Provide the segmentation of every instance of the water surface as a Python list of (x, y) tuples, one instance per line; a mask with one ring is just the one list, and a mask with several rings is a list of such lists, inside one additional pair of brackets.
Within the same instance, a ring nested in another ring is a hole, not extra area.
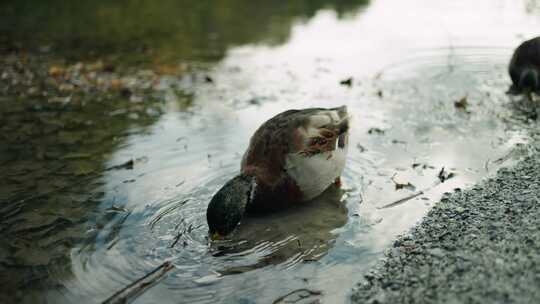
[[(2, 112), (4, 141), (12, 145), (3, 149), (0, 163), (9, 178), (0, 186), (2, 234), (9, 236), (1, 241), (2, 281), (7, 299), (25, 302), (85, 303), (99, 302), (167, 260), (175, 265), (169, 276), (135, 300), (139, 303), (269, 303), (299, 288), (323, 292), (319, 295), (298, 292), (286, 298), (292, 301), (304, 295), (303, 304), (319, 298), (325, 303), (345, 303), (351, 289), (397, 235), (410, 229), (446, 191), (469, 187), (523, 155), (532, 121), (504, 94), (510, 82), (505, 69), (514, 47), (540, 27), (539, 3), (532, 1), (407, 1), (382, 0), (350, 4), (346, 1), (290, 8), (264, 7), (265, 19), (277, 18), (281, 34), (269, 34), (268, 27), (252, 25), (253, 36), (244, 36), (244, 25), (235, 26), (219, 45), (187, 43), (175, 58), (172, 54), (182, 27), (166, 26), (172, 35), (156, 36), (157, 53), (142, 54), (145, 62), (155, 62), (153, 54), (168, 61), (205, 62), (204, 66), (183, 77), (162, 77), (157, 85), (167, 98), (143, 104), (137, 117), (116, 111), (134, 105), (130, 103), (100, 104), (82, 108), (72, 106), (61, 111), (42, 109), (28, 112), (27, 101), (3, 97), (12, 110)], [(333, 107), (345, 104), (353, 116), (349, 154), (341, 189), (331, 188), (311, 204), (271, 215), (246, 218), (231, 241), (210, 245), (206, 237), (205, 209), (213, 193), (239, 170), (240, 159), (254, 130), (268, 118), (289, 108)], [(103, 45), (95, 51), (125, 52), (123, 46), (98, 36)], [(243, 19), (245, 12), (234, 5), (216, 12), (227, 12), (229, 20)], [(44, 30), (39, 36), (57, 46), (57, 32)], [(383, 207), (420, 191), (424, 193), (396, 206)], [(340, 81), (352, 77), (352, 87), (340, 85)], [(204, 34), (206, 23), (192, 25)], [(212, 82), (200, 81), (201, 73), (211, 78)], [(207, 56), (206, 50), (219, 52), (218, 56)], [(24, 36), (16, 31), (11, 34), (24, 41)], [(467, 106), (455, 105), (465, 98)], [(114, 167), (133, 160), (130, 166)], [(110, 111), (119, 115), (102, 115)], [(205, 50), (202, 55), (192, 50)]]

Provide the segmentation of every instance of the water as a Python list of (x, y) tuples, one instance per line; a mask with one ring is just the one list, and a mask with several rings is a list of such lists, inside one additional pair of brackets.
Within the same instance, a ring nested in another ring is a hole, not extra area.
[[(194, 75), (207, 74), (214, 83), (197, 82), (197, 77), (162, 78), (157, 86), (166, 93), (166, 99), (142, 105), (137, 120), (128, 115), (102, 115), (133, 105), (129, 103), (99, 104), (62, 111), (27, 111), (26, 100), (3, 99), (11, 110), (2, 112), (4, 141), (12, 145), (3, 148), (0, 163), (8, 177), (0, 188), (2, 244), (0, 258), (3, 276), (0, 281), (6, 301), (65, 303), (101, 301), (167, 260), (175, 265), (169, 276), (136, 299), (136, 303), (268, 303), (302, 287), (323, 294), (296, 293), (286, 298), (292, 301), (304, 295), (303, 304), (319, 298), (325, 303), (346, 303), (348, 294), (396, 236), (412, 228), (445, 192), (469, 187), (525, 154), (529, 128), (535, 128), (518, 105), (504, 94), (510, 83), (505, 69), (514, 47), (540, 27), (540, 4), (536, 1), (408, 1), (379, 0), (370, 3), (338, 1), (334, 6), (321, 3), (314, 6), (270, 9), (267, 26), (249, 28), (251, 35), (244, 36), (243, 25), (232, 28), (234, 39), (217, 32), (219, 44), (190, 43), (174, 59), (206, 64), (194, 70)], [(341, 189), (332, 188), (309, 205), (264, 216), (246, 218), (231, 241), (210, 246), (206, 237), (205, 208), (213, 193), (239, 170), (239, 162), (253, 131), (265, 120), (289, 108), (332, 107), (345, 104), (353, 116), (349, 154)], [(155, 56), (168, 61), (175, 56), (162, 36), (149, 41), (163, 46), (153, 53), (141, 53), (145, 65), (155, 63)], [(122, 49), (123, 44), (99, 37), (105, 46), (95, 52)], [(240, 19), (243, 12), (233, 5), (224, 21)], [(384, 207), (421, 190), (423, 194), (393, 207)], [(54, 35), (44, 30), (42, 38), (57, 46)], [(133, 158), (133, 169), (113, 168)], [(349, 76), (354, 79), (351, 87), (338, 84)], [(459, 108), (454, 103), (466, 97), (467, 107)], [(440, 171), (452, 178), (440, 183)], [(181, 31), (171, 25), (167, 32)], [(203, 24), (195, 28), (205, 33)]]

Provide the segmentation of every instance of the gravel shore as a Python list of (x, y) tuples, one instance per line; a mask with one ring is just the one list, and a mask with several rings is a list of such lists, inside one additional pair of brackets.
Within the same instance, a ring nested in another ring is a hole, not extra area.
[(411, 232), (397, 240), (387, 252), (385, 259), (362, 280), (352, 294), (352, 303), (540, 303), (540, 154), (526, 157), (513, 168), (499, 170), (496, 176), (469, 190), (457, 191), (443, 198)]

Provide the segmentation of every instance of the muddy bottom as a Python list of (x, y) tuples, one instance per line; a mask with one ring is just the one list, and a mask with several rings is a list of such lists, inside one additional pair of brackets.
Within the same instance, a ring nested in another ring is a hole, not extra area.
[[(446, 192), (470, 186), (526, 154), (534, 107), (519, 99), (511, 100), (505, 93), (510, 83), (505, 68), (515, 45), (534, 28), (540, 28), (540, 18), (530, 1), (503, 1), (504, 5), (485, 1), (438, 4), (419, 0), (406, 5), (380, 0), (340, 19), (334, 10), (322, 9), (311, 17), (291, 23), (288, 40), (274, 46), (247, 44), (229, 48), (223, 59), (183, 76), (149, 76), (149, 72), (134, 75), (136, 82), (151, 78), (145, 89), (127, 92), (113, 88), (98, 104), (92, 89), (75, 100), (64, 100), (49, 107), (33, 107), (33, 96), (1, 97), (14, 110), (2, 112), (4, 145), (0, 165), (9, 177), (0, 187), (0, 229), (7, 237), (0, 241), (3, 295), (10, 302), (92, 303), (104, 300), (117, 291), (168, 260), (174, 265), (168, 276), (136, 299), (138, 303), (276, 303), (345, 302), (358, 279), (370, 268), (396, 236), (411, 228)], [(241, 157), (252, 133), (264, 121), (288, 108), (333, 107), (346, 104), (353, 117), (349, 153), (341, 189), (333, 187), (309, 204), (282, 212), (248, 217), (229, 241), (208, 243), (205, 209), (212, 195), (239, 170)], [(401, 11), (388, 24), (388, 11)], [(145, 95), (152, 90), (160, 94)]]

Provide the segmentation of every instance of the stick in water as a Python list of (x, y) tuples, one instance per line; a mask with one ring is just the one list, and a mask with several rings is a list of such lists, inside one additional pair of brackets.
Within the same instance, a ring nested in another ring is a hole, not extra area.
[(164, 277), (165, 274), (174, 268), (174, 266), (171, 262), (167, 261), (156, 268), (147, 274), (123, 288), (101, 303), (104, 304), (121, 304), (128, 303), (132, 301), (148, 289), (157, 282)]
[(399, 205), (417, 197), (425, 193), (423, 191), (419, 191), (419, 192), (413, 194), (401, 199), (378, 208), (379, 209), (381, 209), (393, 207)]

